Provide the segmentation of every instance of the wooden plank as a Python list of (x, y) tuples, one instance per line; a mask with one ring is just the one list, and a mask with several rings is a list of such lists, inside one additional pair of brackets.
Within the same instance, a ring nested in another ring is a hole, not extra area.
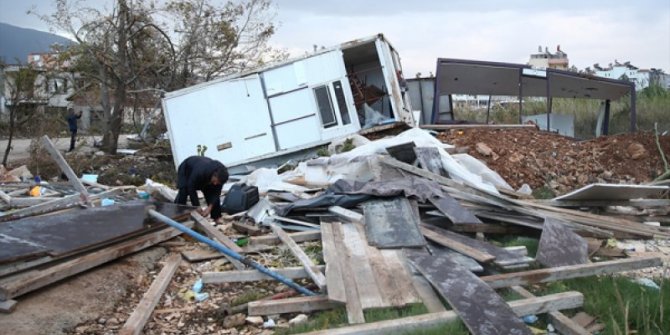
[(437, 257), (423, 253), (409, 252), (406, 256), (458, 314), (463, 322), (473, 335), (505, 334), (531, 335), (532, 333), (522, 320), (516, 317), (513, 311), (501, 297), (489, 286), (475, 275), (463, 267), (447, 258)]
[(495, 257), (494, 263), (499, 266), (505, 266), (519, 264), (526, 264), (533, 259), (526, 257), (521, 257), (514, 253), (508, 251), (503, 248), (498, 247), (485, 241), (482, 241), (475, 239), (443, 229), (433, 225), (422, 224), (422, 226), (447, 238), (467, 246), (472, 249), (489, 254)]
[(173, 254), (168, 257), (162, 270), (154, 280), (149, 288), (137, 306), (118, 333), (120, 335), (140, 335), (145, 325), (169, 284), (178, 268), (181, 261), (179, 254)]
[(28, 269), (36, 266), (50, 262), (53, 258), (50, 256), (44, 256), (46, 257), (41, 257), (33, 260), (17, 262), (12, 262), (14, 263), (0, 265), (0, 278), (8, 275), (14, 273)]
[(0, 313), (4, 313), (8, 314), (13, 312), (14, 311), (16, 307), (17, 301), (13, 300), (9, 299), (11, 300), (0, 301)]
[[(308, 231), (304, 232), (300, 232), (292, 233), (287, 234), (297, 243), (301, 242), (312, 241), (318, 240), (322, 238), (321, 231)], [(280, 238), (275, 235), (268, 235), (264, 236), (258, 236), (250, 237), (249, 242), (250, 244), (273, 245), (281, 244), (282, 242)]]
[[(558, 330), (560, 334), (565, 335), (590, 335), (590, 332), (589, 332), (577, 323), (572, 320), (559, 311), (552, 311), (548, 313), (550, 318), (551, 324)], [(522, 287), (520, 286), (514, 286), (510, 288), (524, 298), (529, 299), (537, 297)]]
[(428, 239), (438, 244), (456, 251), (483, 263), (488, 263), (493, 261), (496, 257), (492, 255), (470, 247), (470, 246), (461, 243), (422, 226), (420, 228), (423, 235)]
[(224, 254), (218, 251), (208, 250), (191, 250), (187, 251), (182, 251), (181, 254), (187, 261), (192, 262), (199, 262), (207, 260), (222, 258), (224, 257)]
[[(219, 272), (203, 272), (201, 276), (203, 283), (221, 283), (244, 282), (248, 282), (266, 280), (275, 280), (275, 279), (262, 273), (256, 269), (252, 270), (225, 271)], [(272, 268), (271, 270), (285, 277), (292, 279), (310, 278), (304, 267), (290, 267), (288, 268)], [(320, 272), (325, 270), (325, 266), (317, 266), (317, 268)]]
[[(172, 238), (181, 234), (180, 231), (172, 228), (168, 228), (157, 232), (152, 233), (99, 250), (68, 261), (63, 262), (40, 271), (34, 271), (0, 280), (0, 300), (7, 300), (38, 289), (61, 280), (121, 257), (147, 248), (154, 245)], [(188, 227), (192, 227), (193, 221), (182, 223)]]
[[(380, 335), (402, 333), (424, 330), (458, 320), (458, 315), (453, 311), (444, 311), (446, 312), (432, 313), (383, 321), (368, 323), (361, 325), (332, 329), (328, 329), (307, 333), (304, 335)], [(524, 299), (510, 302), (509, 305), (518, 317), (533, 314), (542, 314), (554, 310), (561, 310), (581, 307), (583, 303), (583, 295), (578, 292), (565, 292), (529, 299)]]
[(303, 221), (279, 216), (272, 216), (271, 218), (277, 221), (289, 223), (291, 223), (307, 227), (316, 228), (320, 228), (320, 226), (319, 225), (308, 222)]
[(383, 302), (382, 295), (377, 285), (376, 279), (368, 259), (366, 251), (368, 246), (364, 236), (361, 236), (359, 232), (353, 223), (342, 224), (343, 239), (344, 244), (348, 250), (351, 257), (351, 266), (356, 269), (354, 276), (361, 303), (363, 309), (387, 307)]
[(444, 305), (428, 281), (422, 276), (418, 274), (412, 274), (412, 279), (414, 288), (418, 293), (424, 305), (425, 305), (429, 312), (434, 313), (446, 311), (446, 309)]
[(641, 257), (587, 264), (566, 266), (512, 273), (493, 275), (480, 277), (494, 289), (515, 286), (524, 286), (539, 283), (544, 283), (574, 278), (615, 273), (625, 271), (636, 270), (649, 267), (662, 266), (662, 259), (659, 257)]
[(475, 224), (481, 224), (482, 222), (469, 211), (462, 206), (454, 199), (448, 194), (444, 193), (442, 197), (429, 199), (430, 202), (451, 221), (454, 225)]
[(291, 238), (283, 229), (275, 224), (269, 224), (275, 234), (281, 239), (284, 244), (288, 246), (294, 256), (300, 261), (310, 277), (319, 288), (321, 291), (325, 290), (327, 285), (325, 276), (317, 269), (315, 264), (312, 261), (298, 245)]
[(6, 204), (11, 206), (11, 198), (8, 194), (1, 190), (0, 191), (0, 200), (4, 201)]
[(340, 303), (329, 301), (327, 296), (319, 295), (321, 296), (311, 296), (290, 298), (278, 300), (267, 300), (253, 301), (248, 303), (248, 316), (260, 316), (293, 313), (310, 313), (315, 311), (332, 309), (342, 305)]
[(536, 257), (536, 260), (541, 264), (547, 267), (553, 267), (569, 265), (584, 264), (589, 262), (588, 257), (588, 244), (583, 238), (575, 233), (566, 225), (555, 219), (547, 218), (544, 223)]
[(257, 236), (263, 234), (263, 232), (261, 228), (247, 224), (242, 223), (238, 222), (233, 222), (233, 228), (241, 232), (248, 234), (252, 236)]
[(191, 216), (195, 221), (196, 225), (195, 226), (205, 232), (207, 236), (211, 238), (216, 240), (228, 248), (238, 253), (242, 253), (244, 251), (222, 232), (209, 222), (196, 211), (191, 212)]
[(405, 258), (401, 250), (380, 250), (380, 252), (384, 261), (384, 267), (391, 277), (400, 294), (399, 293), (398, 305), (392, 305), (399, 307), (414, 303), (421, 303), (422, 301), (418, 293), (413, 288), (413, 282), (411, 278), (411, 274), (407, 266)]
[[(75, 194), (75, 195), (66, 196), (61, 198), (29, 207), (5, 213), (4, 215), (0, 216), (0, 222), (4, 221), (20, 219), (21, 218), (43, 214), (58, 210), (69, 208), (80, 204), (81, 200), (79, 195)], [(114, 189), (96, 194), (90, 196), (90, 200), (94, 201), (95, 200), (119, 194), (123, 191), (123, 188), (114, 188)]]
[(325, 273), (328, 290), (328, 297), (330, 300), (345, 303), (347, 300), (344, 285), (342, 278), (342, 271), (339, 260), (342, 256), (342, 252), (346, 250), (346, 248), (337, 249), (335, 245), (333, 230), (334, 220), (326, 218), (321, 220), (322, 242), (323, 256), (326, 267)]
[(332, 206), (328, 208), (329, 212), (336, 215), (341, 218), (349, 222), (359, 223), (363, 221), (363, 215), (351, 210), (338, 206)]
[(350, 251), (343, 245), (343, 233), (341, 223), (337, 222), (334, 222), (332, 228), (334, 246), (336, 250), (341, 250), (342, 254), (341, 256), (336, 258), (340, 268), (343, 287), (345, 292), (346, 299), (346, 303), (345, 307), (347, 312), (347, 316), (349, 324), (365, 323), (365, 320), (358, 290), (355, 279), (353, 266)]
[[(219, 242), (228, 248), (234, 251), (239, 254), (243, 253), (243, 250), (232, 241), (222, 232), (212, 225), (203, 217), (199, 214), (196, 211), (191, 212), (191, 216), (195, 221), (195, 226), (203, 231), (211, 238)], [(227, 259), (231, 262), (236, 269), (241, 270), (246, 268), (242, 263), (228, 255), (222, 254)]]
[(21, 207), (28, 207), (60, 199), (60, 197), (12, 197), (10, 203), (10, 207), (18, 208)]
[(47, 135), (42, 136), (42, 145), (47, 151), (60, 168), (62, 172), (66, 175), (70, 183), (80, 195), (81, 199), (84, 203), (90, 204), (91, 202), (90, 196), (86, 188), (71, 168), (58, 150)]

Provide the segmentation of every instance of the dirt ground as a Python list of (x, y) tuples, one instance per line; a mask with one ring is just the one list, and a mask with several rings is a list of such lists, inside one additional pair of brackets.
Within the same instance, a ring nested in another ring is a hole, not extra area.
[(155, 247), (97, 268), (83, 274), (66, 279), (59, 284), (53, 285), (20, 298), (15, 311), (10, 314), (0, 314), (0, 334), (7, 335), (55, 335), (71, 333), (77, 325), (92, 320), (98, 321), (102, 317), (114, 313), (114, 308), (126, 297), (127, 293), (142, 283), (143, 279), (149, 277), (150, 271), (154, 271), (160, 259), (166, 254), (166, 249), (159, 247)]
[[(438, 136), (442, 141), (461, 147), (469, 147), (468, 153), (485, 162), (488, 167), (496, 171), (514, 188), (520, 188), (525, 182), (533, 189), (547, 187), (557, 194), (562, 194), (591, 183), (599, 182), (622, 183), (639, 183), (651, 181), (665, 171), (653, 133), (647, 132), (600, 137), (592, 140), (580, 141), (559, 135), (531, 129), (466, 129), (443, 132)], [(660, 141), (666, 157), (670, 156), (670, 136), (661, 136)], [(490, 154), (485, 148), (490, 148)]]

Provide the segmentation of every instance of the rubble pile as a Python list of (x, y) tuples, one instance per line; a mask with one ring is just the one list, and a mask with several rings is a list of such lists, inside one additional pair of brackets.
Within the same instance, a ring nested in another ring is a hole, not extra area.
[[(562, 194), (591, 183), (641, 183), (650, 181), (664, 172), (663, 164), (655, 140), (654, 134), (650, 132), (642, 132), (601, 137), (591, 140), (581, 141), (531, 128), (491, 129), (455, 129), (440, 133), (438, 136), (443, 142), (469, 148), (468, 153), (485, 162), (488, 167), (497, 172), (516, 190), (526, 183), (533, 189), (548, 187), (556, 194)], [(660, 136), (660, 143), (666, 155), (670, 155), (670, 136)]]
[[(339, 309), (342, 319), (328, 326), (339, 334), (381, 334), (429, 327), (460, 318), (472, 334), (487, 334), (488, 325), (495, 324), (500, 333), (531, 334), (536, 314), (552, 313), (555, 325), (583, 334), (604, 327), (597, 316), (582, 325), (559, 310), (582, 308), (586, 292), (573, 291), (537, 296), (525, 289), (557, 280), (661, 267), (668, 260), (670, 233), (668, 186), (633, 184), (591, 184), (550, 200), (536, 200), (515, 191), (500, 175), (469, 154), (450, 154), (460, 149), (439, 140), (426, 131), (414, 128), (393, 136), (372, 141), (359, 137), (337, 141), (348, 147), (346, 152), (334, 144), (330, 156), (307, 160), (283, 169), (259, 168), (247, 175), (233, 175), (223, 189), (231, 196), (235, 182), (257, 188), (259, 200), (240, 212), (229, 212), (218, 226), (189, 208), (168, 203), (176, 196), (174, 188), (149, 180), (142, 187), (112, 187), (77, 176), (60, 154), (49, 151), (63, 173), (71, 177), (68, 185), (32, 184), (25, 181), (0, 184), (4, 212), (0, 217), (0, 311), (20, 313), (21, 301), (26, 294), (39, 295), (40, 290), (135, 252), (155, 246), (169, 250), (159, 270), (134, 279), (136, 284), (115, 308), (68, 330), (72, 334), (177, 334), (188, 333), (235, 334), (267, 334), (291, 332), (310, 322), (316, 312)], [(366, 323), (366, 311), (377, 309), (398, 310), (420, 305), (428, 314), (389, 320)], [(473, 146), (470, 153), (509, 161), (514, 152), (503, 152), (497, 144), (482, 137)], [(536, 254), (525, 247), (503, 247), (497, 237), (540, 238)], [(623, 249), (615, 242), (626, 240), (655, 240), (654, 249)], [(510, 288), (524, 298), (513, 302), (504, 301), (498, 290)], [(26, 190), (43, 186), (49, 193), (27, 196)]]

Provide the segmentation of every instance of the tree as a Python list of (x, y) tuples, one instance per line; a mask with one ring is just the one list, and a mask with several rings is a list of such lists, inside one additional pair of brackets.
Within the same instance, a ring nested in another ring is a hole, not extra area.
[(30, 67), (21, 67), (11, 70), (4, 64), (0, 63), (0, 71), (3, 71), (5, 78), (5, 89), (8, 94), (6, 104), (8, 105), (9, 117), (9, 129), (8, 140), (3, 157), (2, 164), (6, 166), (10, 152), (12, 148), (12, 142), (16, 128), (18, 114), (27, 109), (32, 107), (38, 95), (36, 91), (38, 71)]
[(239, 3), (227, 2), (221, 5), (215, 5), (206, 0), (172, 0), (166, 5), (166, 10), (173, 24), (169, 29), (177, 34), (174, 39), (177, 50), (176, 58), (174, 88), (182, 88), (203, 81), (208, 81), (219, 76), (239, 72), (260, 66), (266, 62), (285, 58), (286, 54), (267, 46), (268, 39), (275, 33), (275, 27), (273, 23), (274, 15), (271, 10), (270, 0), (250, 0)]
[(266, 61), (284, 57), (283, 53), (273, 51), (266, 43), (275, 30), (271, 11), (270, 0), (243, 0), (239, 3), (228, 2), (217, 6), (205, 0), (169, 0), (164, 7), (159, 7), (154, 0), (117, 0), (111, 11), (106, 12), (66, 0), (56, 0), (56, 12), (50, 15), (40, 15), (42, 19), (51, 25), (53, 30), (67, 33), (75, 38), (77, 44), (71, 51), (76, 64), (75, 68), (84, 78), (99, 85), (100, 97), (105, 127), (102, 145), (105, 152), (115, 154), (129, 96), (134, 93), (149, 90), (160, 92), (182, 88), (201, 81), (206, 81), (222, 75), (245, 70), (262, 64)]

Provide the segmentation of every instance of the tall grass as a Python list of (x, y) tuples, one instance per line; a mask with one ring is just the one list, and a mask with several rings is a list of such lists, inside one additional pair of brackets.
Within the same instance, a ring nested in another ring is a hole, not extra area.
[[(670, 131), (670, 90), (652, 86), (637, 92), (636, 101), (637, 126), (639, 130), (653, 130), (656, 121), (659, 125), (659, 131)], [(599, 100), (585, 99), (554, 98), (552, 104), (552, 113), (574, 116), (575, 137), (582, 139), (587, 139), (595, 137), (595, 131), (599, 112), (604, 109), (603, 102)], [(609, 134), (615, 134), (628, 132), (630, 127), (630, 96), (628, 95), (611, 103), (610, 113)], [(499, 124), (517, 124), (518, 120), (518, 104), (500, 105), (491, 105), (490, 121)], [(455, 107), (456, 119), (480, 122), (486, 122), (486, 109), (475, 110), (467, 107)], [(547, 112), (546, 98), (525, 98), (523, 105), (523, 115), (529, 115), (542, 114)]]

